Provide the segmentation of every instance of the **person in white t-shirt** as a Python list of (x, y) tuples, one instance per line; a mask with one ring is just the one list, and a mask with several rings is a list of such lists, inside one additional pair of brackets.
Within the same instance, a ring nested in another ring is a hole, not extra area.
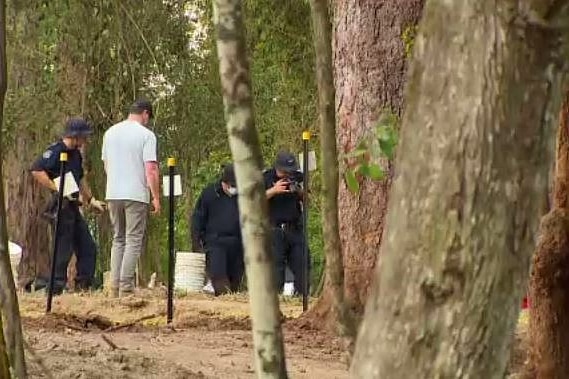
[(130, 295), (134, 290), (134, 278), (137, 261), (142, 252), (150, 204), (152, 204), (151, 212), (157, 215), (160, 211), (159, 186), (159, 171), (157, 159), (157, 148), (156, 135), (146, 126), (153, 115), (152, 103), (143, 99), (135, 102), (131, 107), (127, 119), (114, 125), (106, 131), (103, 138), (102, 157), (107, 177), (106, 190), (106, 198), (110, 217), (114, 232), (111, 251), (111, 293), (113, 297)]

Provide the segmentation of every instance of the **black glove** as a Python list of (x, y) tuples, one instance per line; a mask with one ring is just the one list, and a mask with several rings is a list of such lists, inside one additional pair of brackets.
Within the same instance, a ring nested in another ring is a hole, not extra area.
[(47, 205), (41, 215), (45, 220), (51, 221), (55, 220), (57, 216), (57, 215), (58, 193), (59, 192), (53, 192), (50, 199)]

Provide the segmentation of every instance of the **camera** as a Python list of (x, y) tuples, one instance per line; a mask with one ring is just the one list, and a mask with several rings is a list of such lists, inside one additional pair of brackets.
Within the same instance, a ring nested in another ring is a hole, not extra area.
[(289, 183), (289, 190), (294, 193), (301, 191), (302, 188), (299, 182), (294, 181)]
[(298, 172), (294, 172), (291, 176), (288, 177), (289, 184), (288, 188), (290, 192), (294, 193), (298, 193), (302, 190), (302, 186), (301, 184), (303, 180), (302, 175), (302, 174)]

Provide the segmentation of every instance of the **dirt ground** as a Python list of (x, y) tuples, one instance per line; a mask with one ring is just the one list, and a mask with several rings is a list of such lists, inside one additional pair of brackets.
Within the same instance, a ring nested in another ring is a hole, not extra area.
[[(155, 289), (128, 300), (110, 299), (99, 293), (87, 295), (67, 294), (54, 298), (52, 314), (45, 315), (45, 294), (23, 294), (19, 296), (27, 344), (30, 378), (37, 378), (254, 378), (253, 350), (247, 299), (242, 296), (225, 296), (217, 299), (205, 294), (193, 294), (176, 298), (173, 329), (166, 326), (165, 307), (165, 294)], [(281, 300), (281, 308), (287, 319), (283, 326), (286, 346), (287, 368), (291, 378), (348, 378), (346, 354), (341, 342), (334, 337), (321, 332), (305, 329), (292, 321), (303, 311), (299, 301)]]
[[(31, 378), (79, 378), (83, 379), (114, 378), (254, 378), (252, 335), (250, 331), (249, 306), (244, 296), (225, 296), (218, 298), (203, 293), (176, 297), (173, 328), (166, 327), (165, 306), (165, 293), (161, 290), (147, 291), (131, 299), (108, 299), (102, 293), (84, 294), (67, 294), (54, 298), (52, 315), (45, 315), (45, 294), (19, 294), (27, 346), (28, 363)], [(345, 347), (339, 339), (320, 331), (311, 330), (294, 320), (302, 313), (300, 301), (281, 299), (281, 308), (286, 318), (283, 328), (285, 336), (287, 367), (291, 378), (318, 378), (337, 379), (348, 378), (348, 358)], [(526, 378), (527, 352), (527, 310), (521, 313), (515, 338), (507, 378), (514, 379)]]

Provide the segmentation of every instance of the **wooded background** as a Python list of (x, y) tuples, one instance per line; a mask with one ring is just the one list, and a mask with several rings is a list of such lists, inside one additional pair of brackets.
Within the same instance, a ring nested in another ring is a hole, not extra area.
[[(190, 250), (189, 216), (198, 193), (209, 182), (217, 178), (221, 164), (231, 159), (224, 127), (223, 108), (210, 5), (204, 0), (194, 2), (178, 1), (140, 3), (133, 0), (117, 2), (103, 0), (87, 2), (12, 0), (7, 9), (9, 81), (6, 103), (6, 191), (10, 238), (24, 247), (24, 256), (20, 270), (20, 283), (48, 267), (48, 225), (39, 217), (46, 203), (46, 194), (32, 180), (27, 171), (33, 159), (58, 137), (66, 117), (81, 114), (94, 124), (95, 134), (86, 152), (88, 177), (97, 198), (103, 198), (105, 178), (100, 159), (100, 139), (107, 128), (125, 117), (128, 105), (138, 96), (147, 96), (155, 102), (156, 114), (154, 129), (158, 137), (161, 168), (164, 173), (166, 156), (177, 156), (185, 193), (176, 214), (176, 240), (180, 250)], [(277, 151), (284, 148), (299, 154), (302, 147), (301, 134), (304, 129), (313, 132), (312, 147), (320, 159), (316, 106), (316, 89), (309, 3), (301, 0), (286, 1), (275, 8), (270, 0), (244, 1), (248, 47), (250, 56), (256, 121), (266, 167), (270, 166)], [(385, 108), (400, 115), (406, 67), (405, 59), (410, 53), (415, 26), (420, 16), (422, 1), (406, 2), (405, 12), (394, 6), (380, 7), (371, 3), (342, 2), (334, 11), (334, 35), (338, 35), (334, 60), (338, 90), (339, 154), (348, 153), (368, 135)], [(358, 194), (351, 193), (345, 184), (340, 185), (341, 227), (345, 256), (346, 288), (353, 307), (361, 313), (381, 238), (381, 226), (389, 180), (376, 181), (360, 179), (362, 185)], [(322, 292), (324, 264), (320, 203), (320, 178), (322, 166), (311, 175), (312, 198), (309, 216), (309, 240), (313, 268), (311, 277), (314, 294)], [(146, 253), (141, 260), (140, 279), (145, 282), (153, 271), (164, 280), (167, 254), (166, 212), (151, 220)], [(97, 217), (88, 214), (88, 219), (99, 248), (97, 276), (102, 281), (102, 272), (108, 268), (111, 234), (107, 216)], [(318, 312), (326, 312), (329, 303), (325, 298)]]
[[(319, 300), (303, 320), (333, 327), (339, 315), (333, 304), (343, 304), (354, 325), (345, 328), (352, 340), (366, 308), (353, 363), (353, 372), (368, 377), (457, 374), (486, 377), (504, 373), (509, 345), (508, 334), (514, 327), (525, 288), (539, 219), (545, 210), (557, 115), (566, 83), (566, 28), (569, 12), (565, 2), (524, 0), (514, 7), (508, 2), (429, 2), (424, 10), (424, 0), (389, 1), (331, 1), (333, 82), (335, 86), (335, 132), (340, 179), (337, 200), (341, 257), (323, 249), (323, 228), (322, 203), (321, 175), (333, 166), (320, 165), (311, 177), (309, 241), (313, 264), (311, 286)], [(321, 162), (319, 133), (326, 125), (317, 123), (317, 109), (326, 110), (322, 96), (318, 105), (314, 52), (327, 53), (313, 36), (310, 5), (317, 1), (243, 0), (247, 50), (250, 60), (255, 122), (231, 126), (224, 116), (222, 91), (210, 1), (51, 1), (11, 0), (7, 9), (8, 87), (2, 133), (9, 237), (25, 249), (19, 275), (21, 284), (41, 271), (47, 277), (49, 246), (48, 225), (39, 218), (48, 199), (27, 173), (31, 163), (59, 134), (67, 117), (81, 115), (93, 123), (96, 133), (86, 152), (88, 177), (97, 198), (104, 198), (104, 174), (100, 158), (101, 137), (107, 128), (125, 117), (128, 105), (140, 95), (153, 99), (162, 173), (167, 156), (177, 157), (185, 193), (176, 215), (177, 249), (190, 250), (189, 219), (196, 196), (207, 183), (218, 178), (221, 164), (231, 159), (225, 126), (258, 129), (264, 165), (269, 168), (278, 149), (300, 152), (302, 130), (312, 131), (312, 148)], [(559, 132), (556, 181), (556, 201), (549, 217), (544, 218), (532, 281), (534, 294), (547, 298), (567, 282), (543, 280), (558, 267), (549, 255), (560, 253), (559, 272), (567, 269), (565, 223), (565, 134)], [(146, 251), (140, 263), (140, 279), (145, 283), (153, 271), (165, 280), (167, 235), (166, 213), (151, 220)], [(568, 303), (565, 295), (539, 303), (532, 321), (540, 341), (555, 335), (555, 316)], [(111, 236), (108, 217), (87, 215), (99, 248), (97, 278), (108, 268)], [(327, 267), (337, 280), (322, 280), (326, 255), (333, 256), (336, 267)], [(568, 353), (536, 348), (536, 352), (549, 352), (553, 362)], [(240, 26), (241, 12), (232, 12), (234, 24)], [(236, 171), (253, 173), (251, 162)], [(221, 4), (237, 10), (240, 1)], [(558, 236), (563, 246), (547, 244)], [(567, 122), (566, 111), (561, 113), (562, 129)], [(272, 323), (278, 335), (275, 312)]]
[[(176, 215), (176, 237), (179, 250), (190, 250), (189, 216), (198, 193), (209, 182), (218, 178), (220, 165), (231, 159), (226, 135), (210, 4), (206, 1), (195, 1), (191, 7), (186, 1), (153, 2), (115, 1), (70, 2), (57, 0), (48, 2), (30, 1), (13, 1), (8, 3), (8, 22), (9, 90), (7, 94), (5, 128), (9, 150), (6, 154), (6, 188), (10, 238), (26, 249), (20, 277), (23, 282), (37, 270), (46, 270), (48, 258), (48, 226), (39, 216), (46, 202), (45, 193), (32, 180), (27, 171), (33, 159), (58, 137), (66, 117), (81, 114), (94, 124), (95, 134), (86, 152), (88, 177), (97, 198), (104, 198), (104, 174), (100, 158), (100, 145), (103, 133), (108, 127), (124, 118), (129, 104), (138, 96), (147, 96), (155, 102), (156, 114), (154, 129), (158, 137), (160, 162), (164, 174), (166, 156), (177, 156), (185, 193)], [(276, 151), (282, 149), (301, 152), (301, 131), (315, 128), (315, 87), (309, 4), (303, 1), (290, 1), (273, 11), (271, 1), (246, 1), (248, 46), (252, 54), (252, 70), (257, 120), (266, 166), (271, 165)], [(159, 279), (164, 279), (167, 254), (167, 213), (163, 212), (162, 216), (151, 220), (147, 250), (141, 262), (140, 279), (146, 281), (152, 272), (157, 272)], [(319, 171), (311, 176), (315, 199), (310, 212), (310, 245), (314, 261), (313, 281), (317, 287), (322, 273), (322, 242), (319, 215)], [(99, 247), (98, 278), (107, 269), (110, 249), (110, 226), (107, 216), (96, 218), (89, 215), (89, 222)]]

